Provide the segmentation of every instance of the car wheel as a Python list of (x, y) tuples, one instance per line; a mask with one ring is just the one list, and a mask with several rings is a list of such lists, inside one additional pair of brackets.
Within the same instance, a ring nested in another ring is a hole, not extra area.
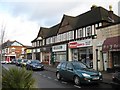
[(76, 85), (80, 85), (80, 80), (78, 76), (75, 76), (74, 78), (74, 82)]
[(57, 72), (56, 76), (58, 80), (61, 80), (61, 76), (59, 72)]

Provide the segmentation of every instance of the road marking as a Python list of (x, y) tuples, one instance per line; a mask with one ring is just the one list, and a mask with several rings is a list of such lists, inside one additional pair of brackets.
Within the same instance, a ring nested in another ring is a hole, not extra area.
[(43, 74), (38, 74), (41, 75)]
[(57, 81), (59, 80), (55, 79), (53, 80)]
[(45, 75), (43, 75), (43, 77), (48, 77)]
[(34, 72), (37, 73), (38, 75), (38, 72)]
[(74, 85), (74, 87), (81, 88), (80, 86)]
[(47, 77), (49, 79), (53, 79), (51, 77)]
[(66, 84), (68, 83), (63, 81), (60, 83)]

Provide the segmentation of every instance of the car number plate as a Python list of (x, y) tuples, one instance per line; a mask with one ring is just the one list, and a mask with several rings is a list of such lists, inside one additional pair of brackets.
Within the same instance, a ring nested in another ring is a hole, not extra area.
[(93, 80), (98, 80), (100, 78), (98, 77), (94, 77)]

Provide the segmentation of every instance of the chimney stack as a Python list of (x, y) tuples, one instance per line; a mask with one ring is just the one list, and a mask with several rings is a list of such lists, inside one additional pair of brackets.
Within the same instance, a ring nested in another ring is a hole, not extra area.
[(109, 17), (111, 20), (111, 22), (114, 22), (113, 13), (112, 9), (112, 5), (109, 5), (109, 12), (108, 10)]

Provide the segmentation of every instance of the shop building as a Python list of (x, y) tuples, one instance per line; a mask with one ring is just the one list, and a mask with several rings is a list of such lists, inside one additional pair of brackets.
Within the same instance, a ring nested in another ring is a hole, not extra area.
[(57, 62), (66, 61), (67, 61), (67, 55), (66, 57), (67, 53), (67, 45), (65, 44), (60, 44), (62, 45), (58, 45), (52, 46), (52, 51), (53, 55), (52, 53), (53, 61), (57, 63)]
[[(102, 54), (98, 54), (98, 58), (99, 57), (101, 62), (99, 66), (103, 66), (98, 68), (102, 69), (100, 70), (110, 71), (114, 71), (116, 69), (120, 69), (120, 59), (119, 61), (120, 55), (120, 32), (119, 34), (120, 30), (120, 23), (117, 23), (109, 25), (99, 28), (97, 31), (99, 33), (98, 36), (98, 42), (101, 41), (102, 43), (100, 47), (96, 47), (98, 48), (98, 52)], [(103, 58), (100, 58), (101, 57)]]
[(32, 58), (32, 51), (31, 46), (27, 46), (27, 48), (25, 50), (25, 58), (31, 60)]
[(13, 59), (20, 58), (24, 58), (23, 54), (26, 53), (24, 51), (26, 48), (26, 46), (25, 46), (19, 42), (15, 40), (16, 41), (12, 41), (8, 40), (8, 41), (2, 44), (3, 56), (4, 60), (8, 61), (9, 62)]
[(70, 59), (68, 60), (74, 60), (81, 61), (85, 63), (89, 62), (86, 60), (89, 59), (90, 60), (89, 65), (89, 66), (93, 67), (93, 63), (92, 65), (93, 59), (93, 49), (92, 45), (93, 47), (93, 43), (92, 39), (87, 39), (85, 40), (73, 41), (68, 43), (69, 53), (70, 53), (69, 56)]
[[(38, 39), (39, 38), (41, 37), (41, 42), (44, 44), (41, 44), (41, 46), (38, 47), (41, 48), (44, 47), (49, 46), (51, 49), (49, 53), (52, 53), (48, 55), (51, 55), (51, 60), (49, 61), (62, 61), (57, 59), (57, 57), (61, 57), (63, 54), (63, 59), (65, 58), (69, 61), (74, 59), (79, 61), (83, 59), (88, 59), (86, 60), (90, 59), (92, 63), (91, 65), (92, 65), (94, 69), (98, 69), (99, 62), (98, 58), (98, 50), (97, 46), (101, 46), (97, 43), (97, 28), (118, 22), (119, 18), (118, 16), (114, 14), (111, 10), (109, 11), (101, 7), (97, 7), (93, 6), (89, 11), (75, 17), (66, 15), (63, 15), (63, 17), (60, 23), (52, 27), (48, 28), (46, 29), (48, 30), (40, 30), (39, 32), (43, 33), (37, 36), (40, 36), (38, 37), (37, 37), (36, 41), (32, 42), (32, 43), (37, 45)], [(59, 51), (59, 50), (61, 46), (61, 45), (65, 45), (66, 47), (66, 51)], [(33, 46), (33, 48), (37, 48), (38, 46)], [(55, 51), (56, 47), (58, 50), (58, 51)], [(43, 37), (42, 36), (42, 35), (47, 35)], [(86, 64), (88, 62), (85, 60)], [(46, 34), (44, 33), (45, 31), (46, 33)], [(65, 55), (66, 52), (66, 57)], [(56, 60), (54, 60), (55, 58)]]

